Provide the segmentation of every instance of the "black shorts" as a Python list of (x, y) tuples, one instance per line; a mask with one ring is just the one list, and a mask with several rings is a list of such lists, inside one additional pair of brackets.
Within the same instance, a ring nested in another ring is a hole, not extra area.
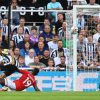
[(19, 70), (15, 65), (9, 64), (7, 65), (0, 65), (0, 70), (3, 71), (4, 71), (5, 75), (8, 76), (15, 72), (19, 72)]

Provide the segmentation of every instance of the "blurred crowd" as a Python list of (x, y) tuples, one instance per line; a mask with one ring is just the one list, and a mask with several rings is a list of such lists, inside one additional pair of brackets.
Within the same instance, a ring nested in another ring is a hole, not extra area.
[[(2, 19), (2, 15), (1, 17), (0, 26), (0, 51), (1, 56), (4, 56), (4, 64), (11, 63), (11, 62), (20, 68), (39, 68), (40, 70), (51, 71), (56, 70), (60, 71), (73, 68), (72, 64), (73, 60), (72, 53), (73, 53), (72, 49), (73, 49), (73, 29), (71, 28), (72, 30), (70, 30), (70, 34), (67, 34), (67, 23), (65, 14), (61, 12), (57, 14), (57, 22), (56, 19), (56, 14), (55, 12), (49, 13), (48, 14), (44, 20), (43, 24), (39, 26), (31, 26), (31, 28), (30, 28), (25, 24), (26, 22), (25, 18), (20, 16), (19, 12), (13, 12), (12, 16), (12, 22), (13, 24), (10, 29), (10, 37), (8, 34), (8, 14), (6, 14)], [(77, 15), (77, 19), (76, 21), (78, 30), (77, 43), (77, 61), (78, 69), (93, 69), (100, 68), (100, 16), (99, 14), (91, 15), (84, 15), (80, 13)], [(67, 10), (73, 10), (73, 5), (94, 5), (99, 6), (99, 1), (97, 5), (96, 0), (89, 0), (88, 2), (85, 0), (79, 2), (79, 1), (75, 0), (69, 1), (71, 0), (67, 0)], [(60, 1), (55, 0), (51, 0), (51, 1), (47, 3), (47, 9), (50, 10), (63, 10), (63, 6)], [(19, 5), (17, 0), (12, 0), (11, 5), (11, 9), (20, 9)], [(9, 60), (5, 60), (5, 59), (6, 54), (9, 58)], [(35, 3), (39, 0), (32, 0), (32, 3)], [(8, 36), (10, 39), (10, 41), (8, 41)], [(21, 0), (18, 1), (21, 2)]]

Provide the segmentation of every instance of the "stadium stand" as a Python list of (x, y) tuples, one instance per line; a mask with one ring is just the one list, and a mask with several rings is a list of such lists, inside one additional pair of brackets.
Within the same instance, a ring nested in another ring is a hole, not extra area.
[[(77, 60), (76, 58), (77, 65), (77, 69), (82, 71), (83, 70), (100, 70), (100, 13), (96, 13), (90, 14), (87, 8), (85, 13), (85, 10), (82, 12), (77, 13), (76, 20), (75, 18), (76, 22), (77, 32), (76, 30), (72, 28), (73, 24), (73, 17), (72, 13), (74, 8), (72, 7), (75, 5), (100, 6), (100, 1), (98, 0), (67, 0), (16, 0), (12, 0), (11, 3), (11, 9), (14, 10), (24, 10), (20, 12), (16, 11), (12, 11), (11, 18), (11, 22), (10, 33), (8, 33), (8, 23), (9, 19), (8, 16), (8, 12), (2, 11), (0, 11), (0, 46), (3, 48), (4, 54), (9, 55), (9, 58), (11, 58), (9, 51), (12, 52), (14, 60), (14, 64), (19, 68), (37, 68), (41, 70), (42, 71), (65, 71), (69, 70), (69, 72), (74, 70), (73, 61), (73, 51), (74, 53), (73, 44), (73, 40), (74, 42), (73, 35), (76, 31), (77, 33)], [(4, 10), (8, 9), (8, 4), (6, 0), (0, 0), (0, 10)], [(44, 10), (43, 12), (37, 11), (39, 12), (32, 12), (32, 10)], [(54, 10), (58, 10), (58, 14), (57, 12), (49, 12), (49, 10)], [(31, 10), (27, 12), (25, 10)], [(48, 12), (45, 12), (45, 10), (48, 10)], [(9, 49), (7, 50), (5, 52), (5, 49)], [(10, 41), (8, 41), (9, 39), (10, 37)], [(63, 9), (63, 12), (59, 12), (62, 11)], [(10, 34), (10, 36), (7, 35)], [(6, 48), (9, 47), (11, 48)]]

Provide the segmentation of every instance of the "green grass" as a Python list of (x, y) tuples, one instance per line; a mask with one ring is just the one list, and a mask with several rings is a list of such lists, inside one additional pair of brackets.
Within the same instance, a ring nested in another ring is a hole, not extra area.
[(0, 92), (0, 100), (100, 100), (100, 92)]

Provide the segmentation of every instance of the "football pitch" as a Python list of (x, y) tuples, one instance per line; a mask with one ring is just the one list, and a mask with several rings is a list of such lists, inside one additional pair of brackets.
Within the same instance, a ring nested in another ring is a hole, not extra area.
[(0, 100), (100, 100), (100, 92), (0, 92)]

